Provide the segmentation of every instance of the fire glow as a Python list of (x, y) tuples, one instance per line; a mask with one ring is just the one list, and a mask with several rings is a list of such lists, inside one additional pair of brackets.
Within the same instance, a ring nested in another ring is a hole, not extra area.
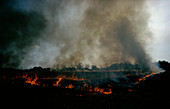
[(134, 83), (139, 83), (146, 80), (146, 78), (148, 78), (156, 74), (157, 73), (151, 72), (153, 73), (145, 75), (141, 78), (139, 78), (137, 79), (139, 80)]
[(34, 79), (32, 78), (34, 77), (30, 77), (24, 76), (28, 79), (24, 82), (27, 83), (28, 83), (32, 85), (39, 85), (38, 81), (37, 83), (38, 78), (36, 73)]
[[(60, 88), (64, 88), (69, 90), (73, 90), (77, 88), (77, 87), (81, 87), (78, 89), (83, 92), (86, 92), (92, 94), (104, 94), (109, 95), (107, 94), (112, 94), (113, 85), (109, 84), (104, 88), (96, 85), (97, 86), (95, 86), (91, 84), (92, 80), (86, 78), (78, 77), (79, 76), (75, 74), (77, 73), (72, 73), (71, 77), (65, 74), (58, 75), (55, 77), (40, 77), (40, 76), (37, 71), (37, 73), (29, 72), (26, 73), (23, 73), (23, 75), (17, 76), (14, 78), (12, 79), (21, 78), (19, 79), (24, 79), (26, 84), (30, 84), (31, 86), (35, 86), (46, 87), (51, 86)], [(140, 84), (140, 82), (144, 81), (148, 78), (156, 74), (157, 73), (152, 72), (151, 72), (144, 73), (138, 73), (138, 75), (142, 75), (133, 83)], [(130, 74), (122, 75), (118, 75), (112, 76), (109, 78), (113, 78), (124, 77), (122, 78), (128, 77), (136, 75), (132, 73), (133, 74), (128, 73)], [(108, 79), (108, 77), (107, 77), (98, 77), (93, 80)], [(53, 82), (52, 84), (48, 84), (48, 82), (42, 82), (45, 81), (51, 81), (49, 80), (53, 80)], [(126, 91), (131, 92), (137, 91), (134, 89), (129, 89)], [(81, 84), (76, 84), (78, 83), (83, 83)], [(116, 71), (119, 73), (121, 72)], [(63, 84), (66, 83), (68, 84)], [(4, 78), (6, 78), (5, 76)], [(66, 81), (68, 82), (65, 82)]]

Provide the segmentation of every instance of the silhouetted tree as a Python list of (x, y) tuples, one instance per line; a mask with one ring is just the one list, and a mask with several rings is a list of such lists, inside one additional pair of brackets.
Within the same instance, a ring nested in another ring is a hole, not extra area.
[(87, 63), (85, 66), (85, 70), (89, 70), (90, 68), (90, 67)]
[(80, 62), (77, 66), (78, 71), (79, 70), (83, 70), (82, 64)]
[(98, 66), (92, 65), (92, 70), (97, 70), (100, 69), (96, 67)]

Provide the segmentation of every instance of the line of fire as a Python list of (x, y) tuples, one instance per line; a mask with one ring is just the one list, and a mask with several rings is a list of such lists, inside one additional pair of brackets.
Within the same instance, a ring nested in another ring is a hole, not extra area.
[(121, 64), (113, 64), (110, 66), (99, 68), (97, 66), (93, 65), (92, 64), (91, 69), (87, 64), (86, 67), (82, 67), (81, 64), (80, 64), (75, 67), (66, 67), (54, 69), (38, 67), (35, 67), (31, 69), (23, 70), (19, 70), (4, 68), (1, 69), (0, 83), (2, 86), (8, 84), (9, 86), (12, 85), (12, 87), (22, 85), (25, 87), (29, 86), (30, 87), (42, 87), (46, 88), (53, 87), (61, 88), (67, 90), (75, 90), (80, 92), (76, 95), (82, 96), (88, 94), (112, 94), (112, 91), (117, 89), (114, 89), (114, 87), (125, 87), (127, 91), (132, 92), (137, 91), (134, 88), (135, 85), (139, 84), (147, 79), (158, 73), (159, 72), (153, 72), (146, 69), (141, 69), (141, 65)]

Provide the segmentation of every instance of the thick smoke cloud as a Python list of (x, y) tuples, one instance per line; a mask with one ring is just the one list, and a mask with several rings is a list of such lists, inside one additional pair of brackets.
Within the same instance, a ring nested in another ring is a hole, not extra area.
[(3, 25), (1, 25), (1, 43), (0, 54), (3, 60), (1, 62), (1, 66), (10, 66), (22, 68), (28, 68), (36, 66), (49, 67), (56, 68), (57, 64), (68, 66), (73, 66), (79, 63), (92, 65), (93, 64), (99, 66), (109, 65), (113, 63), (124, 63), (139, 64), (149, 66), (150, 62), (150, 59), (145, 49), (147, 42), (151, 37), (151, 34), (148, 28), (148, 21), (149, 15), (147, 12), (145, 2), (144, 0), (74, 0), (31, 0), (27, 1), (23, 0), (13, 0), (3, 3), (1, 14), (1, 20), (0, 20)]
[(45, 25), (45, 20), (42, 15), (41, 15), (35, 11), (29, 12), (21, 12), (13, 10), (11, 6), (10, 1), (5, 0), (1, 0), (0, 3), (1, 4), (0, 9), (0, 52), (0, 58), (1, 56), (0, 62), (0, 66), (5, 67), (18, 67), (21, 61), (24, 57), (23, 56), (28, 52), (24, 49), (27, 47), (30, 47), (30, 49), (32, 45), (31, 44), (36, 38), (40, 37), (40, 32), (42, 31), (46, 24)]

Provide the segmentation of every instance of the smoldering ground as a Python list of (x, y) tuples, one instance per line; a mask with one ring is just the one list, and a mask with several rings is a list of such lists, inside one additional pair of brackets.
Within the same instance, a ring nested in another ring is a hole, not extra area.
[(148, 27), (148, 22), (149, 16), (145, 2), (145, 0), (49, 0), (51, 1), (43, 0), (31, 0), (27, 1), (23, 0), (8, 0), (1, 3), (0, 19), (1, 25), (1, 36), (0, 49), (1, 61), (0, 65), (6, 67), (28, 68), (38, 66), (56, 68), (57, 64), (68, 66), (73, 66), (79, 63), (92, 65), (93, 64), (99, 66), (109, 65), (113, 63), (124, 63), (139, 64), (145, 66), (149, 66), (151, 60), (146, 50), (147, 43), (152, 39), (152, 35)]

